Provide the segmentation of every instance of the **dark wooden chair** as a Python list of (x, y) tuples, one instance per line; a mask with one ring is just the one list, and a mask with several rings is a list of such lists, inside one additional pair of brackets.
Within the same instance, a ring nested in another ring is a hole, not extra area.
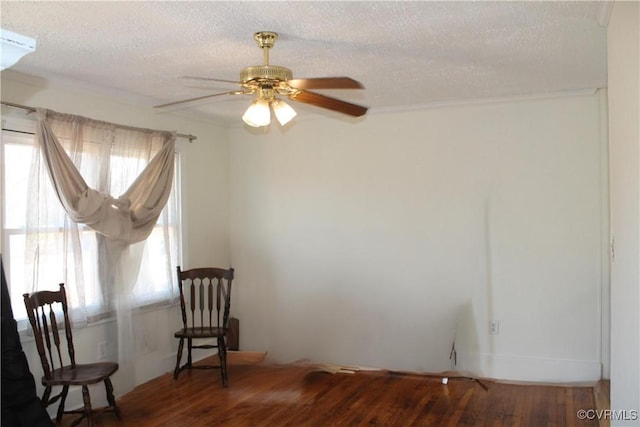
[[(113, 392), (113, 387), (109, 377), (119, 369), (118, 363), (110, 362), (79, 364), (75, 363), (75, 353), (64, 284), (60, 284), (60, 291), (42, 291), (23, 295), (29, 319), (34, 335), (44, 374), (41, 381), (45, 388), (42, 398), (43, 405), (47, 406), (60, 400), (55, 421), (59, 423), (64, 413), (81, 414), (70, 426), (75, 426), (86, 417), (88, 426), (93, 426), (92, 412), (113, 411), (121, 419), (120, 411), (116, 404)], [(101, 409), (97, 411), (92, 409), (88, 385), (104, 382), (109, 407)], [(77, 410), (64, 411), (64, 407), (69, 388), (69, 386), (81, 386), (84, 408)], [(51, 392), (53, 386), (62, 386), (61, 392), (51, 398)], [(65, 334), (61, 341), (61, 333)], [(66, 338), (66, 349), (64, 344)], [(61, 315), (62, 319), (57, 318)]]
[[(177, 270), (183, 328), (173, 334), (179, 340), (176, 365), (174, 372), (174, 379), (178, 378), (180, 372), (185, 369), (220, 369), (223, 386), (228, 387), (226, 335), (228, 331), (231, 291), (232, 283), (234, 276), (234, 269), (208, 268), (197, 268), (184, 271), (178, 265)], [(218, 348), (219, 365), (201, 365), (193, 366), (192, 361), (192, 348), (209, 349)], [(187, 342), (187, 361), (184, 365), (180, 366), (185, 338)], [(193, 340), (207, 340), (215, 342), (199, 345), (194, 345)]]

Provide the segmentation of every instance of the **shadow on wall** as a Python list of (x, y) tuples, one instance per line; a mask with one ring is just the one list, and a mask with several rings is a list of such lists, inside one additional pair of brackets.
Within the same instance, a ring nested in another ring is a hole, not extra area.
[(471, 299), (460, 306), (457, 322), (454, 334), (452, 352), (451, 357), (452, 361), (451, 368), (471, 377), (480, 376), (479, 362), (478, 357), (480, 350), (480, 343), (476, 317), (473, 306)]
[(472, 377), (483, 377), (493, 371), (492, 359), (482, 356), (495, 354), (495, 338), (493, 334), (484, 339), (488, 330), (478, 325), (488, 325), (495, 313), (493, 288), (491, 216), (491, 200), (487, 198), (484, 202), (484, 260), (485, 274), (484, 287), (482, 281), (474, 290), (473, 297), (460, 306), (458, 314), (458, 319), (454, 336), (453, 355), (456, 360), (452, 360), (452, 368)]

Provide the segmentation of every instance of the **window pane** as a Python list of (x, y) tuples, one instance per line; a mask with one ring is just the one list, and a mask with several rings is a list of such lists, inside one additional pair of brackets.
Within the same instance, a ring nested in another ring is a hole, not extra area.
[[(59, 283), (64, 282), (72, 312), (80, 307), (87, 309), (83, 313), (90, 317), (111, 311), (113, 307), (108, 306), (110, 290), (101, 288), (99, 277), (101, 264), (97, 234), (84, 225), (71, 223), (57, 198), (47, 175), (36, 200), (29, 193), (29, 178), (35, 153), (33, 136), (3, 131), (2, 140), (4, 155), (3, 180), (5, 188), (3, 204), (5, 222), (3, 226), (3, 252), (13, 308), (16, 319), (26, 318), (22, 294), (32, 292), (26, 284), (35, 281), (39, 289), (57, 289)], [(175, 280), (175, 267), (181, 259), (179, 157), (176, 152), (174, 182), (169, 200), (146, 244), (139, 278), (134, 289), (135, 304), (144, 305), (172, 299)], [(85, 141), (82, 146), (83, 152), (73, 161), (89, 186), (110, 188), (109, 193), (117, 197), (127, 189), (146, 165), (149, 148), (131, 150), (129, 146), (111, 146), (111, 157), (107, 149), (106, 166), (100, 163), (106, 149), (95, 142)], [(27, 230), (26, 219), (28, 196), (37, 201), (40, 228), (36, 230)], [(40, 266), (35, 275), (25, 268), (29, 260), (24, 257), (29, 253), (29, 258), (37, 258)], [(109, 183), (99, 183), (99, 167), (109, 167), (112, 172), (108, 176)], [(28, 235), (33, 231), (37, 237), (37, 251), (30, 250)], [(74, 251), (67, 251), (72, 246), (80, 249)]]
[(4, 157), (5, 161), (3, 165), (4, 175), (4, 183), (5, 187), (8, 191), (5, 192), (6, 197), (3, 203), (5, 211), (5, 228), (25, 228), (26, 206), (29, 170), (33, 149), (33, 145), (10, 143), (4, 143)]
[(24, 256), (25, 234), (19, 234), (17, 235), (9, 235), (9, 246), (11, 251), (8, 257), (4, 259), (7, 277), (11, 300), (13, 314), (15, 319), (23, 319), (27, 317), (23, 298), (23, 294), (29, 291), (24, 289), (19, 285), (25, 282), (24, 277)]
[(137, 283), (134, 288), (134, 299), (137, 305), (145, 305), (160, 301), (173, 299), (175, 287), (175, 268), (181, 260), (181, 233), (179, 217), (180, 196), (179, 187), (179, 156), (176, 152), (175, 163), (175, 173), (171, 193), (167, 205), (158, 219), (156, 227), (146, 241), (144, 253)]

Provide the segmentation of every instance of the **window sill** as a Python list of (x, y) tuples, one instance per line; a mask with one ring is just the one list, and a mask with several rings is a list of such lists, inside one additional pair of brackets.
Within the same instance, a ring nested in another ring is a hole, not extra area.
[[(136, 314), (144, 314), (161, 310), (167, 310), (178, 305), (178, 300), (173, 301), (165, 300), (134, 308), (132, 312)], [(113, 312), (101, 318), (76, 327), (78, 329), (95, 327), (109, 323), (116, 322), (117, 319)], [(21, 343), (31, 342), (35, 341), (32, 330), (29, 325), (28, 320), (24, 319), (21, 319), (17, 321), (19, 325), (23, 320), (27, 326), (18, 330)]]

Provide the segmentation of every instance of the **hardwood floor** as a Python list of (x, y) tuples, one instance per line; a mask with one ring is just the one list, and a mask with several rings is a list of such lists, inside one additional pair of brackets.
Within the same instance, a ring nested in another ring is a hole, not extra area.
[[(597, 420), (579, 420), (576, 411), (595, 409), (593, 387), (574, 387), (518, 385), (451, 377), (445, 386), (439, 377), (392, 373), (380, 371), (361, 372), (351, 375), (326, 373), (307, 366), (271, 366), (259, 364), (232, 364), (229, 368), (229, 388), (223, 389), (218, 371), (196, 370), (183, 372), (175, 382), (170, 372), (138, 387), (118, 400), (123, 419), (119, 421), (112, 413), (96, 416), (95, 426), (157, 426), (180, 427), (215, 426), (368, 426), (598, 426)], [(66, 415), (60, 425), (69, 426), (73, 418)]]

